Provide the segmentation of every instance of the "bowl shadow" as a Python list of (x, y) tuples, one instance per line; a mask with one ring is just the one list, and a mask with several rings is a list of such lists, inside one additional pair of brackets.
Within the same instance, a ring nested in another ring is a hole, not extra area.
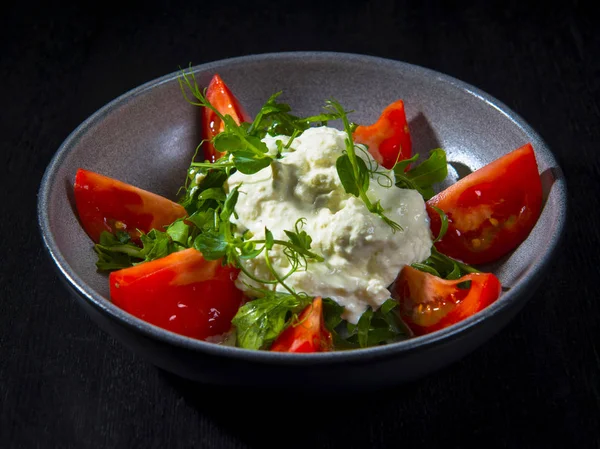
[(412, 144), (412, 154), (419, 154), (421, 160), (427, 158), (430, 151), (441, 147), (440, 141), (434, 129), (425, 115), (420, 111), (415, 117), (410, 120), (408, 124), (410, 132)]
[(394, 425), (392, 420), (396, 418), (399, 398), (418, 395), (424, 384), (415, 381), (381, 391), (361, 391), (349, 393), (319, 391), (314, 394), (299, 393), (291, 389), (249, 388), (207, 385), (184, 379), (166, 371), (160, 370), (161, 376), (183, 398), (187, 405), (198, 411), (200, 415), (207, 417), (227, 434), (232, 435), (244, 442), (249, 447), (284, 447), (288, 448), (325, 447), (370, 447), (373, 422), (386, 427)]

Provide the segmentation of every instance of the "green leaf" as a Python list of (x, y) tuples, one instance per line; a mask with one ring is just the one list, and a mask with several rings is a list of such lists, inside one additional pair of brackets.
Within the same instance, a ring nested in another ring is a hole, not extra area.
[(222, 187), (213, 187), (200, 191), (199, 196), (198, 194), (198, 199), (203, 200), (207, 200), (212, 199), (221, 202), (226, 199), (226, 195)]
[(195, 239), (193, 245), (196, 250), (200, 251), (205, 259), (210, 260), (217, 260), (225, 256), (228, 248), (228, 244), (223, 234), (212, 231), (208, 231), (198, 235)]
[(284, 230), (284, 231), (287, 236), (292, 247), (287, 248), (298, 254), (298, 255), (314, 259), (320, 263), (324, 260), (321, 256), (311, 251), (312, 237), (305, 231), (300, 228), (306, 223), (306, 218), (301, 218), (296, 221), (294, 228), (294, 231)]
[(225, 131), (218, 134), (213, 138), (212, 143), (215, 148), (216, 149), (221, 152), (228, 152), (232, 153), (236, 151), (242, 150), (246, 147), (245, 143), (239, 135), (233, 132), (225, 132)]
[(200, 192), (210, 189), (220, 187), (220, 189), (228, 178), (227, 172), (220, 170), (209, 170), (206, 174), (204, 178), (199, 184)]
[(341, 315), (345, 309), (327, 297), (323, 302), (325, 324), (332, 334), (335, 349), (340, 350), (374, 346), (390, 343), (408, 338), (410, 332), (403, 323), (397, 311), (398, 303), (392, 299), (388, 299), (375, 311), (371, 308), (366, 309), (356, 325), (342, 320)]
[(440, 273), (432, 266), (426, 264), (420, 263), (414, 263), (410, 265), (416, 269), (426, 272), (435, 276), (441, 277)]
[(357, 324), (357, 332), (358, 342), (360, 346), (364, 348), (368, 346), (368, 340), (372, 317), (373, 319), (373, 310), (369, 307), (361, 316)]
[(441, 253), (432, 245), (431, 254), (422, 264), (411, 264), (415, 268), (421, 270), (445, 279), (452, 280), (458, 279), (463, 276), (470, 273), (479, 273), (480, 271), (469, 265), (451, 258)]
[(249, 175), (256, 173), (265, 168), (269, 166), (273, 159), (267, 156), (263, 157), (257, 157), (254, 153), (247, 151), (239, 151), (233, 154), (233, 160), (236, 167), (240, 172), (244, 174)]
[(404, 174), (406, 169), (409, 165), (414, 163), (418, 160), (419, 154), (415, 154), (410, 158), (406, 159), (396, 162), (396, 163), (393, 168), (394, 172), (402, 174)]
[(456, 262), (454, 262), (452, 266), (452, 270), (446, 275), (446, 279), (450, 280), (454, 280), (459, 279), (462, 275), (460, 268)]
[(128, 233), (126, 237), (120, 233), (116, 236), (104, 230), (100, 236), (99, 243), (93, 246), (98, 258), (96, 265), (97, 269), (101, 271), (111, 271), (129, 267), (144, 259), (143, 252), (141, 248), (129, 242), (130, 238)]
[(195, 174), (190, 179), (189, 185), (184, 188), (185, 193), (179, 202), (186, 210), (190, 216), (199, 210), (218, 207), (218, 202), (222, 201), (217, 192), (219, 190), (223, 191), (223, 185), (228, 177), (227, 173), (223, 170), (219, 170), (209, 169), (205, 172), (197, 169), (189, 169), (191, 173), (201, 173), (205, 176), (197, 183)]
[(274, 238), (272, 232), (265, 227), (265, 247), (267, 250), (271, 250), (273, 248), (274, 242)]
[(293, 315), (299, 312), (311, 302), (312, 298), (273, 292), (265, 292), (266, 296), (248, 302), (241, 307), (231, 322), (236, 327), (237, 341), (237, 346), (248, 349), (259, 349), (266, 348), (285, 328), (290, 322)]
[(122, 244), (126, 244), (130, 242), (131, 241), (131, 237), (129, 233), (127, 232), (121, 231), (117, 231), (115, 235), (116, 239)]
[(311, 246), (312, 239), (305, 231), (301, 231), (301, 233), (297, 233), (289, 230), (284, 230), (284, 231), (288, 238), (291, 243), (298, 248), (309, 250)]
[(193, 214), (186, 219), (190, 222), (200, 230), (211, 228), (215, 228), (214, 227), (217, 217), (215, 209), (207, 209), (209, 210), (198, 211)]
[(177, 220), (168, 227), (166, 231), (160, 231), (156, 229), (150, 230), (147, 234), (141, 233), (140, 238), (141, 247), (132, 243), (121, 243), (129, 242), (130, 238), (121, 234), (115, 235), (105, 232), (101, 233), (100, 242), (93, 247), (98, 256), (97, 266), (99, 270), (108, 271), (125, 268), (141, 263), (159, 259), (189, 246), (189, 237), (190, 227), (182, 220)]
[(357, 186), (358, 184), (359, 189), (365, 192), (368, 190), (370, 181), (370, 173), (365, 162), (362, 158), (358, 157), (356, 159), (358, 170)]
[(297, 119), (294, 121), (298, 124), (304, 125), (308, 127), (312, 123), (322, 123), (320, 124), (326, 123), (330, 121), (342, 119), (340, 113), (322, 113), (320, 114), (311, 116)]
[(441, 149), (435, 149), (430, 152), (429, 158), (416, 167), (415, 167), (408, 171), (408, 175), (418, 186), (430, 186), (436, 183), (441, 182), (447, 177), (447, 163), (445, 151)]
[(239, 254), (239, 259), (251, 259), (257, 257), (263, 251), (263, 247), (257, 249), (254, 242), (250, 242), (246, 241), (242, 245), (238, 246)]
[(220, 214), (220, 219), (224, 222), (228, 222), (232, 214), (234, 214), (235, 208), (239, 195), (239, 191), (240, 185), (237, 185), (231, 190), (227, 196), (225, 201), (223, 204), (223, 208)]
[(262, 153), (266, 153), (268, 152), (268, 148), (266, 144), (261, 140), (261, 138), (254, 136), (248, 136), (246, 139), (247, 146), (249, 145), (256, 149), (260, 152)]
[(277, 97), (281, 95), (281, 91), (272, 95), (262, 107), (255, 117), (253, 122), (248, 131), (248, 134), (264, 136), (266, 127), (267, 129), (272, 123), (272, 117), (278, 114), (290, 112), (291, 108), (286, 104), (276, 102)]
[(156, 229), (152, 229), (148, 234), (144, 234), (139, 237), (143, 245), (143, 250), (145, 257), (145, 261), (155, 260), (166, 256), (173, 252), (175, 248), (171, 244), (171, 240), (166, 232), (157, 231)]
[(343, 321), (340, 315), (344, 312), (344, 308), (336, 302), (329, 298), (322, 298), (323, 304), (323, 313), (325, 325), (328, 330), (334, 331), (337, 327)]
[(187, 242), (189, 233), (189, 226), (182, 220), (175, 222), (168, 227), (166, 231), (167, 235), (171, 238), (171, 240), (178, 243), (183, 246), (187, 246)]
[(322, 125), (326, 124), (329, 120), (336, 120), (342, 118), (339, 112), (328, 112), (306, 117), (298, 117), (290, 113), (291, 109), (289, 105), (284, 103), (279, 103), (275, 100), (282, 94), (279, 92), (270, 97), (262, 107), (248, 131), (248, 135), (261, 138), (268, 134), (273, 136), (278, 135), (283, 135), (295, 137), (310, 127), (314, 123)]
[[(122, 241), (127, 239), (122, 237), (121, 238), (107, 231), (103, 231), (100, 235), (99, 241), (98, 245), (103, 246), (110, 247), (124, 244), (129, 242), (125, 241)], [(121, 234), (120, 232), (116, 234)], [(130, 235), (127, 233), (128, 237)]]
[(434, 196), (433, 185), (443, 181), (447, 175), (447, 164), (445, 151), (441, 149), (435, 149), (430, 152), (428, 159), (424, 161), (419, 165), (405, 172), (406, 167), (418, 159), (418, 153), (409, 159), (397, 162), (393, 169), (395, 174), (397, 187), (415, 189), (427, 200)]
[(381, 314), (385, 315), (389, 314), (392, 310), (398, 307), (398, 303), (392, 299), (391, 298), (387, 300), (381, 305), (379, 311), (380, 309)]
[(431, 206), (433, 210), (435, 210), (438, 214), (440, 218), (441, 223), (440, 230), (438, 234), (438, 235), (433, 242), (434, 243), (435, 243), (441, 240), (445, 235), (447, 231), (449, 225), (448, 218), (444, 211), (440, 209), (435, 206)]
[(294, 227), (294, 231), (284, 230), (289, 239), (294, 245), (298, 247), (307, 250), (311, 250), (312, 238), (307, 232), (302, 229), (303, 225), (307, 222), (305, 218), (299, 218), (295, 223)]
[(353, 167), (348, 154), (342, 154), (336, 161), (336, 167), (339, 178), (342, 185), (347, 193), (353, 195), (357, 197), (360, 195), (359, 187), (359, 183), (355, 176)]
[(224, 124), (224, 132), (232, 132), (237, 133), (240, 137), (244, 137), (246, 133), (245, 128), (238, 124), (236, 120), (231, 115), (227, 114), (221, 117)]

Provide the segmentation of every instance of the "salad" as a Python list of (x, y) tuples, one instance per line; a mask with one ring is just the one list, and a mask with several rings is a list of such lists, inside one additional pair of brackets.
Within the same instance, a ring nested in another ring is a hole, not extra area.
[(476, 313), (500, 298), (502, 286), (494, 274), (481, 272), (476, 266), (497, 260), (515, 249), (529, 235), (541, 212), (542, 186), (533, 149), (529, 142), (436, 193), (434, 187), (447, 177), (446, 152), (434, 148), (426, 155), (412, 154), (412, 141), (402, 99), (392, 102), (373, 125), (352, 123), (351, 113), (335, 100), (326, 100), (322, 112), (305, 118), (293, 114), (290, 106), (280, 101), (281, 92), (273, 94), (252, 118), (217, 73), (205, 90), (200, 87), (191, 72), (182, 71), (179, 78), (183, 99), (201, 108), (203, 140), (198, 146), (175, 201), (80, 167), (74, 185), (76, 207), (82, 226), (94, 243), (98, 270), (109, 273), (110, 300), (129, 313), (169, 331), (197, 339), (254, 350), (289, 352), (315, 352), (356, 349), (395, 342), (440, 330)]

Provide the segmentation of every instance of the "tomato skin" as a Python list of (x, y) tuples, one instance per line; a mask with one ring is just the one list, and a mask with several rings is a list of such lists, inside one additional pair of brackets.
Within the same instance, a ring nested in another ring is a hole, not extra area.
[[(238, 124), (251, 121), (250, 117), (237, 99), (218, 74), (215, 74), (211, 80), (207, 89), (206, 96), (209, 103), (223, 115), (230, 115)], [(214, 111), (203, 106), (202, 111), (202, 125), (203, 139), (211, 140), (216, 135), (224, 130), (224, 124)], [(205, 159), (214, 162), (224, 154), (215, 149), (210, 141), (206, 141), (203, 145)]]
[(243, 293), (235, 287), (234, 280), (237, 276), (239, 270), (222, 266), (220, 261), (206, 261), (198, 250), (190, 248), (169, 255), (163, 258), (110, 273), (109, 280), (111, 301), (127, 312), (141, 319), (165, 329), (179, 334), (198, 339), (203, 339), (225, 333), (231, 328), (231, 321), (242, 303)]
[[(501, 291), (501, 285), (496, 276), (490, 273), (477, 273), (466, 275), (457, 280), (445, 280), (431, 274), (423, 272), (409, 266), (405, 266), (392, 287), (392, 295), (399, 303), (400, 315), (409, 328), (417, 335), (424, 335), (444, 328), (459, 322), (483, 309), (499, 298)], [(469, 289), (462, 289), (457, 286), (466, 281), (471, 281)]]
[(167, 226), (177, 219), (186, 216), (186, 211), (182, 206), (163, 197), (106, 176), (80, 168), (76, 174), (74, 189), (75, 201), (78, 214), (83, 227), (92, 240), (97, 243), (103, 230), (113, 233), (120, 231), (127, 231), (135, 241), (139, 237), (138, 229), (144, 232), (148, 232), (154, 228), (161, 230), (163, 226)]
[(332, 335), (326, 328), (324, 324), (323, 313), (322, 297), (316, 297), (311, 304), (306, 307), (298, 317), (299, 323), (293, 323), (280, 334), (269, 349), (276, 352), (304, 353), (323, 352), (332, 350)]
[(374, 124), (367, 126), (358, 126), (354, 132), (353, 136), (355, 143), (359, 143), (367, 145), (370, 153), (375, 159), (378, 162), (386, 168), (391, 170), (397, 161), (403, 160), (411, 157), (412, 151), (412, 145), (410, 133), (404, 109), (404, 104), (402, 100), (398, 100), (385, 108), (379, 118)]
[(449, 221), (448, 229), (444, 237), (434, 245), (443, 254), (470, 264), (480, 264), (494, 261), (505, 255), (522, 243), (531, 231), (541, 214), (542, 196), (542, 187), (537, 164), (532, 146), (529, 143), (475, 171), (430, 199), (426, 204), (433, 235), (438, 235), (441, 224), (439, 216), (431, 206), (437, 207), (445, 212)]

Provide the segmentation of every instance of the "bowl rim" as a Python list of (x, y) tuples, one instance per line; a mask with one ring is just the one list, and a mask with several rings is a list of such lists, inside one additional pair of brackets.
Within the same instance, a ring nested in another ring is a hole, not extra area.
[(279, 60), (291, 61), (309, 58), (325, 61), (332, 60), (338, 62), (383, 65), (402, 72), (411, 71), (425, 77), (433, 77), (438, 82), (450, 85), (484, 102), (501, 113), (530, 138), (537, 153), (543, 152), (552, 163), (556, 178), (552, 187), (553, 195), (560, 195), (559, 204), (564, 204), (555, 217), (557, 231), (551, 238), (544, 252), (537, 256), (535, 266), (527, 271), (509, 291), (503, 293), (499, 299), (478, 313), (458, 323), (433, 333), (385, 345), (351, 350), (304, 354), (251, 350), (215, 344), (180, 335), (149, 323), (126, 312), (98, 293), (78, 276), (63, 256), (50, 229), (49, 198), (61, 164), (89, 128), (100, 121), (115, 108), (152, 89), (177, 78), (181, 72), (175, 71), (142, 84), (117, 97), (100, 108), (74, 129), (61, 144), (46, 168), (39, 187), (37, 212), (38, 224), (44, 245), (57, 269), (80, 299), (117, 321), (148, 338), (155, 339), (185, 349), (199, 352), (214, 356), (263, 363), (277, 363), (289, 365), (344, 363), (352, 362), (362, 363), (375, 359), (391, 357), (400, 353), (407, 353), (460, 338), (473, 331), (484, 321), (503, 310), (517, 306), (520, 301), (525, 302), (532, 292), (530, 288), (541, 276), (548, 266), (564, 234), (567, 215), (567, 195), (565, 179), (555, 157), (539, 134), (519, 115), (499, 100), (474, 86), (453, 77), (425, 67), (402, 61), (364, 54), (326, 51), (291, 51), (287, 52), (261, 53), (239, 56), (200, 64), (187, 68), (193, 72), (216, 70), (228, 66), (264, 61)]

